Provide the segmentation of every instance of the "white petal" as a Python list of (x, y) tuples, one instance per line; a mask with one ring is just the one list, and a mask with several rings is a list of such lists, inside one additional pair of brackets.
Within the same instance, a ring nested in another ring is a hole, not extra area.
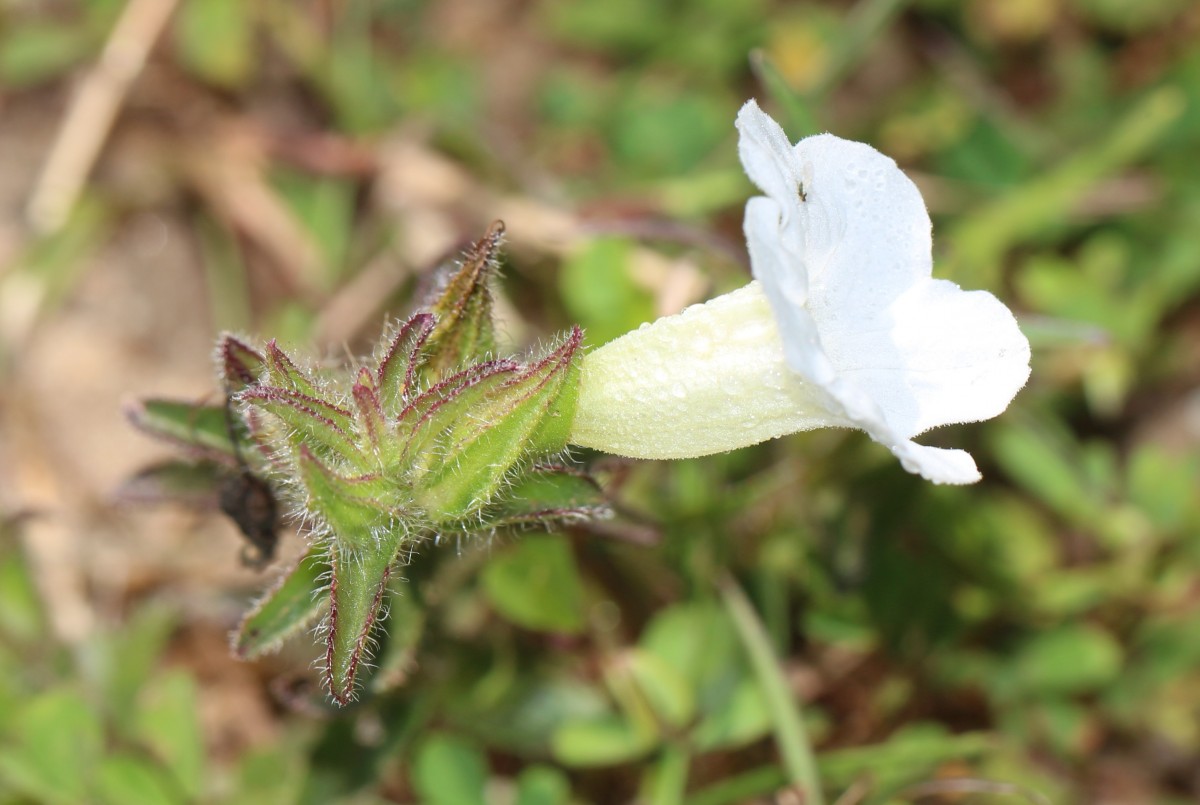
[(793, 205), (792, 200), (799, 201), (802, 179), (802, 169), (793, 152), (793, 147), (779, 124), (760, 109), (755, 100), (751, 99), (744, 104), (737, 117), (736, 126), (740, 134), (738, 147), (739, 155), (747, 175), (762, 191), (782, 205), (786, 216)]
[(966, 292), (945, 280), (933, 280), (917, 285), (892, 307), (895, 323), (891, 339), (903, 361), (903, 372), (889, 372), (886, 378), (888, 389), (879, 388), (879, 394), (889, 394), (890, 422), (899, 430), (911, 436), (939, 425), (987, 420), (1002, 413), (1030, 376), (1030, 346), (1009, 309), (987, 291)]
[(890, 159), (869, 146), (824, 134), (803, 139), (794, 147), (798, 160), (812, 166), (803, 225), (806, 234), (804, 260), (810, 296), (808, 304), (820, 324), (824, 320), (846, 327), (870, 326), (870, 320), (918, 281), (931, 276), (931, 222), (918, 189)]
[(805, 306), (807, 296), (806, 275), (798, 266), (801, 256), (790, 254), (779, 247), (781, 236), (779, 206), (773, 199), (759, 196), (749, 200), (745, 209), (744, 229), (752, 265), (767, 297), (782, 335), (788, 363), (799, 371), (812, 382), (823, 382), (822, 366), (803, 366), (808, 357), (822, 354), (813, 321)]
[(589, 354), (583, 360), (577, 409), (570, 442), (620, 455), (643, 458), (688, 458), (735, 449), (798, 431), (831, 426), (854, 426), (824, 409), (827, 395), (788, 369), (783, 356), (783, 342), (759, 283), (755, 283), (627, 334)]
[[(980, 478), (972, 458), (963, 451), (926, 447), (913, 443), (910, 437), (938, 425), (990, 418), (1002, 412), (1028, 377), (1029, 346), (1009, 311), (987, 292), (963, 292), (950, 282), (931, 280), (931, 223), (919, 191), (890, 159), (864, 144), (820, 134), (797, 143), (792, 161), (773, 156), (785, 181), (772, 183), (757, 176), (743, 154), (748, 173), (770, 196), (749, 201), (744, 226), (755, 276), (763, 285), (784, 338), (788, 365), (813, 385), (823, 388), (831, 417), (848, 420), (894, 452), (906, 468), (938, 483), (970, 483)], [(797, 205), (789, 186), (795, 175), (803, 175), (805, 193)], [(781, 212), (796, 207), (797, 233)], [(762, 156), (761, 136), (742, 149)], [(742, 135), (767, 128), (758, 122), (754, 128), (739, 125)], [(765, 171), (766, 160), (760, 157), (753, 168)]]
[(839, 412), (856, 427), (863, 430), (874, 440), (885, 446), (898, 458), (905, 469), (936, 483), (961, 484), (975, 483), (981, 477), (972, 457), (965, 451), (924, 446), (907, 439), (889, 424), (885, 409), (861, 389), (845, 378), (839, 378), (827, 387), (831, 398), (828, 403), (834, 416)]
[(907, 471), (917, 474), (932, 482), (942, 484), (970, 484), (978, 481), (982, 478), (971, 455), (964, 450), (929, 447), (909, 441), (899, 445), (892, 450)]

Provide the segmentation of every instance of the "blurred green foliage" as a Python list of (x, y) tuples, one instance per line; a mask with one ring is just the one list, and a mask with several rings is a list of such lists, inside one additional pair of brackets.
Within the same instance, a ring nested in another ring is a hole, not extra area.
[[(317, 697), (281, 715), (283, 739), (225, 762), (203, 740), (195, 673), (164, 660), (183, 613), (144, 605), (74, 650), (54, 644), (13, 521), (0, 536), (0, 803), (493, 803), (641, 802), (704, 805), (762, 801), (795, 782), (805, 749), (782, 740), (781, 723), (808, 735), (827, 797), (855, 787), (857, 803), (935, 802), (918, 785), (955, 776), (1011, 784), (954, 801), (1090, 803), (1119, 775), (1131, 801), (1190, 802), (1200, 795), (1200, 451), (1195, 424), (1200, 300), (1200, 58), (1195, 4), (1180, 0), (741, 2), (710, 0), (547, 1), (512, 5), (497, 35), (530, 38), (541, 63), (520, 106), (501, 111), (520, 120), (520, 154), (550, 175), (573, 206), (609, 209), (635, 198), (648, 220), (681, 220), (735, 242), (748, 185), (737, 166), (732, 119), (743, 99), (758, 95), (796, 137), (824, 129), (872, 143), (915, 173), (933, 210), (938, 274), (1011, 301), (1036, 346), (1032, 383), (999, 421), (954, 430), (953, 443), (972, 442), (987, 480), (969, 489), (923, 485), (861, 436), (818, 432), (695, 462), (600, 466), (621, 516), (609, 524), (480, 544), (425, 546), (409, 566), (363, 704), (336, 714)], [(484, 184), (514, 185), (511, 144), (494, 148), (488, 58), (446, 31), (463, 3), (401, 0), (333, 4), (183, 0), (158, 57), (239, 113), (294, 94), (328, 132), (371, 140), (416, 121)], [(630, 272), (635, 244), (697, 258), (713, 288), (740, 283), (741, 270), (725, 257), (654, 236), (595, 238), (547, 275), (515, 256), (508, 285), (544, 333), (577, 320), (597, 345), (654, 316), (654, 294)], [(8, 93), (50, 92), (96, 55), (122, 3), (11, 4), (0, 11), (0, 80)], [(320, 251), (326, 291), (354, 280), (387, 223), (362, 220), (364, 182), (279, 166), (270, 178)], [(122, 202), (96, 190), (61, 234), (26, 248), (12, 268), (45, 283), (49, 310), (69, 294), (83, 256), (99, 248)], [(220, 325), (251, 325), (245, 262), (226, 224), (195, 217)], [(779, 678), (760, 673), (718, 584), (745, 589)], [(259, 316), (295, 342), (312, 334), (313, 300), (282, 298)], [(772, 697), (780, 678), (794, 696)]]

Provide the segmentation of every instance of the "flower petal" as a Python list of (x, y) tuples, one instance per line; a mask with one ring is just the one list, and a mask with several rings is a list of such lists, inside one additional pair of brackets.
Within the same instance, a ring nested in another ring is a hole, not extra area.
[(975, 483), (982, 477), (971, 455), (964, 450), (930, 447), (909, 441), (897, 445), (892, 451), (900, 460), (903, 467), (909, 472), (917, 474), (934, 483), (959, 485)]
[[(886, 342), (901, 364), (881, 370), (862, 365), (853, 371), (848, 365), (841, 370), (887, 409), (890, 425), (907, 437), (940, 425), (987, 420), (1002, 413), (1030, 376), (1030, 347), (1010, 311), (991, 294), (983, 291), (965, 292), (949, 281), (933, 280), (920, 283), (901, 297), (891, 309), (893, 324)], [(880, 340), (875, 338), (868, 352), (856, 353), (879, 366)]]
[(736, 126), (740, 134), (738, 149), (743, 166), (750, 179), (765, 193), (783, 205), (785, 210), (793, 206), (795, 201), (799, 201), (802, 190), (802, 167), (795, 157), (791, 143), (778, 123), (762, 111), (752, 98), (744, 104), (737, 117)]
[[(932, 279), (931, 222), (918, 189), (890, 159), (866, 145), (823, 134), (804, 139), (793, 148), (789, 159), (780, 154), (776, 134), (783, 134), (752, 102), (739, 113), (740, 152), (748, 174), (769, 196), (749, 200), (744, 224), (754, 275), (762, 284), (782, 334), (787, 365), (809, 383), (824, 390), (830, 417), (853, 423), (894, 452), (908, 470), (940, 483), (971, 483), (980, 477), (973, 460), (965, 451), (926, 447), (910, 442), (912, 436), (939, 425), (986, 419), (1001, 413), (1028, 378), (1029, 346), (1008, 309), (987, 292), (963, 292), (953, 283)], [(803, 176), (803, 195), (791, 190)], [(770, 168), (778, 174), (774, 179), (761, 175)]]

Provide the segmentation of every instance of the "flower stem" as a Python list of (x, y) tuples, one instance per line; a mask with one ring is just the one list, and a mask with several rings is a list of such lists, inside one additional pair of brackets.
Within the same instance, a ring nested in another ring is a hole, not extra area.
[(777, 744), (790, 782), (797, 786), (803, 794), (805, 805), (824, 805), (815, 758), (800, 712), (785, 679), (764, 627), (744, 593), (731, 577), (726, 576), (717, 583), (724, 604), (731, 616), (768, 703)]

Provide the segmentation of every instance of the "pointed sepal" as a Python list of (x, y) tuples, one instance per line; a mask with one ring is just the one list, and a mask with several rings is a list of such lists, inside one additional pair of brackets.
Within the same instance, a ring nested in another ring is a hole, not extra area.
[(546, 528), (581, 520), (607, 517), (610, 512), (608, 499), (597, 481), (582, 470), (557, 464), (540, 464), (522, 472), (487, 511), (486, 520), (498, 528), (542, 527)]
[(357, 465), (361, 463), (362, 456), (355, 443), (355, 429), (353, 413), (325, 400), (297, 391), (276, 386), (255, 386), (241, 392), (235, 397), (238, 401), (251, 405), (278, 418), (290, 432), (290, 439), (295, 444), (312, 445), (325, 453), (338, 456)]
[(464, 418), (474, 416), (477, 407), (485, 403), (489, 395), (520, 375), (521, 365), (515, 361), (504, 359), (474, 365), (442, 381), (418, 397), (402, 411), (395, 430), (403, 445), (401, 459), (408, 465), (410, 477), (416, 478), (428, 472), (432, 463), (437, 461), (436, 449), (448, 431)]
[(328, 596), (321, 594), (330, 576), (329, 556), (325, 546), (315, 546), (304, 556), (296, 567), (280, 579), (274, 588), (263, 597), (245, 617), (232, 639), (233, 652), (241, 659), (250, 659), (277, 650), (284, 641), (315, 623), (328, 602)]
[(577, 354), (582, 340), (582, 332), (576, 327), (563, 342), (541, 360), (487, 392), (486, 396), (471, 406), (471, 416), (446, 418), (435, 412), (433, 430), (439, 434), (436, 444), (427, 452), (429, 467), (421, 476), (413, 479), (415, 500), (434, 524), (462, 519), (484, 507), (494, 498), (521, 464), (565, 449), (573, 415), (578, 384)]
[(298, 452), (297, 461), (300, 479), (307, 494), (306, 509), (319, 520), (318, 524), (335, 542), (361, 550), (370, 550), (378, 543), (380, 534), (392, 527), (397, 516), (397, 498), (402, 494), (398, 488), (382, 476), (368, 475), (350, 478), (339, 475), (329, 468), (306, 446), (301, 446)]
[(425, 349), (426, 359), (420, 370), (429, 383), (448, 376), (467, 364), (486, 358), (495, 350), (495, 328), (493, 316), (493, 300), (491, 286), (499, 266), (499, 253), (505, 231), (503, 221), (494, 221), (484, 236), (470, 247), (427, 309), (436, 316), (437, 324), (427, 341)]
[(362, 432), (365, 436), (371, 448), (377, 455), (389, 448), (390, 431), (384, 415), (378, 391), (376, 387), (374, 374), (364, 367), (360, 371), (356, 381), (351, 390)]
[(381, 405), (387, 418), (394, 419), (416, 394), (419, 366), (422, 359), (421, 349), (435, 327), (436, 317), (430, 313), (418, 313), (407, 320), (389, 341), (387, 348), (379, 360), (376, 375), (376, 383)]
[(262, 355), (231, 334), (225, 333), (220, 338), (217, 348), (217, 358), (225, 388), (228, 393), (234, 393), (259, 382), (264, 376), (266, 369), (266, 361)]
[(299, 368), (283, 350), (278, 347), (276, 340), (272, 339), (267, 345), (266, 356), (267, 377), (271, 385), (308, 397), (319, 397), (320, 393), (314, 381), (306, 372)]
[(365, 660), (369, 659), (373, 646), (372, 631), (380, 617), (393, 563), (404, 541), (404, 532), (398, 527), (379, 534), (377, 542), (371, 549), (358, 550), (333, 542), (333, 565), (326, 639), (325, 682), (332, 698), (339, 704), (347, 704), (356, 697), (358, 672)]

